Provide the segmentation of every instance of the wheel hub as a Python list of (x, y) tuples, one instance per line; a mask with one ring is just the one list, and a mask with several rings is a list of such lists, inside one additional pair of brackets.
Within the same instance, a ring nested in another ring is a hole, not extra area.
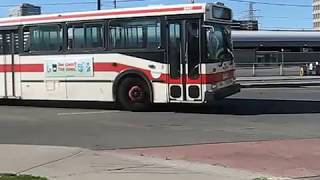
[(134, 86), (130, 88), (128, 93), (129, 97), (130, 100), (134, 102), (143, 100), (144, 96), (143, 96), (144, 94), (143, 89), (139, 86)]

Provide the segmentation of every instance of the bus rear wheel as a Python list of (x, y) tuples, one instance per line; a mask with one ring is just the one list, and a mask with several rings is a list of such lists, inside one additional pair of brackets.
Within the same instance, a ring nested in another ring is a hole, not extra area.
[(146, 82), (138, 78), (126, 78), (120, 83), (119, 87), (118, 96), (117, 98), (119, 103), (125, 110), (138, 111), (143, 111), (147, 110), (150, 106), (151, 102), (150, 101), (150, 94), (148, 86)]

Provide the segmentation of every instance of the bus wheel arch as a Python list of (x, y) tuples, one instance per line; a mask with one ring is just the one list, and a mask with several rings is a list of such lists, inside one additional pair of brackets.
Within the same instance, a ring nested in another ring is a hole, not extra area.
[[(145, 89), (147, 90), (148, 98), (148, 103), (152, 104), (153, 102), (153, 89), (152, 85), (150, 81), (145, 74), (137, 70), (128, 70), (119, 74), (116, 78), (114, 82), (113, 89), (113, 98), (117, 104), (123, 105), (120, 101), (123, 99), (119, 99), (121, 95), (121, 87), (120, 87), (123, 83), (128, 84), (130, 80), (141, 84), (145, 84)], [(132, 107), (134, 108), (125, 108), (127, 109), (136, 111), (140, 111), (144, 109), (140, 108)]]

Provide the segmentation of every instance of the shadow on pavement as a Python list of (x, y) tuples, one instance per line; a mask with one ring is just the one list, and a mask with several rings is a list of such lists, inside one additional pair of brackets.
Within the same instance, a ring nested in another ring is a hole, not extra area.
[(116, 103), (104, 102), (93, 102), (81, 101), (77, 102), (65, 101), (34, 101), (28, 100), (24, 101), (16, 100), (7, 100), (1, 102), (0, 105), (13, 106), (25, 106), (36, 107), (55, 108), (65, 108), (92, 109), (96, 109), (115, 110), (119, 110), (119, 108), (114, 104)]
[(183, 106), (180, 108), (176, 108), (176, 112), (187, 113), (215, 114), (243, 115), (251, 115), (274, 114), (299, 114), (316, 113), (320, 113), (320, 101), (311, 101), (289, 100), (276, 100), (254, 99), (227, 99), (216, 103), (215, 105), (189, 106)]
[(313, 101), (291, 100), (274, 100), (244, 99), (228, 99), (221, 103), (217, 107), (217, 113), (231, 114), (242, 115), (248, 115), (269, 114), (295, 114), (316, 113), (320, 113), (320, 101)]
[[(320, 113), (320, 101), (313, 101), (291, 100), (277, 100), (255, 99), (225, 99), (227, 100), (220, 101), (213, 105), (195, 105), (185, 104), (155, 105), (151, 112), (166, 112), (187, 113), (210, 114), (245, 115), (251, 115), (274, 114), (297, 114), (316, 113)], [(76, 102), (54, 101), (7, 101), (0, 104), (0, 105), (17, 106), (47, 107), (50, 108), (69, 108), (92, 109), (115, 110), (120, 110), (114, 103), (98, 102)]]

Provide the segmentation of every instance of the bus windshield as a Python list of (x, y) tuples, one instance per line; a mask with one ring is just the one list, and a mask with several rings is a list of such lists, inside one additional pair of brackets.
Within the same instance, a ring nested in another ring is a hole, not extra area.
[(218, 62), (229, 61), (233, 60), (232, 48), (230, 27), (228, 26), (220, 25), (216, 24), (212, 26), (214, 28), (207, 28), (206, 30), (207, 50), (207, 61), (213, 63)]

